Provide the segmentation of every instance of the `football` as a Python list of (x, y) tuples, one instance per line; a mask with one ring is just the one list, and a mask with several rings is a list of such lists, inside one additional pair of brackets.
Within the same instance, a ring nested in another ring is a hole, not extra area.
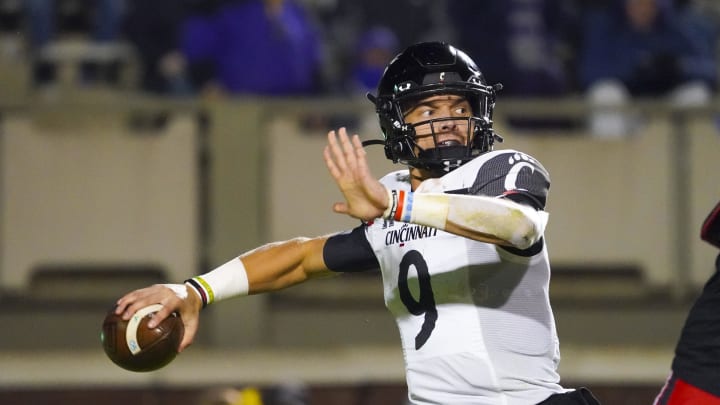
[(178, 348), (184, 333), (184, 327), (179, 314), (175, 312), (154, 328), (148, 328), (147, 323), (163, 305), (156, 304), (138, 310), (128, 321), (124, 320), (112, 310), (107, 313), (102, 326), (101, 341), (106, 354), (112, 362), (124, 369), (136, 372), (145, 372), (157, 370), (167, 365), (176, 357)]

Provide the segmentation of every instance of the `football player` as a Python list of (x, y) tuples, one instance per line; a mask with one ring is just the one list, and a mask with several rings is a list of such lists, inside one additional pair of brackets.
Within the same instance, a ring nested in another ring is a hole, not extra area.
[(178, 309), (187, 326), (181, 349), (190, 344), (197, 330), (200, 308), (227, 297), (273, 291), (328, 274), (381, 269), (386, 306), (396, 319), (404, 355), (409, 401), (414, 404), (598, 404), (588, 389), (562, 388), (557, 370), (559, 359), (558, 339), (548, 294), (551, 267), (543, 234), (548, 217), (545, 208), (550, 181), (547, 170), (535, 158), (516, 150), (493, 150), (494, 143), (502, 139), (493, 131), (492, 117), (498, 85), (489, 85), (470, 56), (446, 43), (428, 42), (409, 46), (390, 62), (380, 81), (376, 95), (367, 95), (375, 106), (384, 138), (382, 142), (387, 158), (406, 167), (377, 179), (368, 169), (364, 147), (357, 135), (349, 136), (344, 128), (329, 132), (324, 156), (327, 167), (346, 200), (335, 204), (333, 210), (362, 220), (356, 228), (327, 236), (295, 239), (269, 244), (242, 254), (210, 272), (175, 285), (156, 285), (127, 294), (118, 301), (117, 312), (127, 318), (144, 306), (158, 302), (165, 306), (152, 323)]
[[(677, 344), (669, 378), (656, 399), (655, 405), (690, 405), (694, 404), (713, 405), (720, 405), (720, 254), (715, 261), (715, 272), (706, 283), (701, 294), (696, 300), (687, 317)], [(701, 229), (701, 239), (720, 249), (720, 201), (706, 218)]]

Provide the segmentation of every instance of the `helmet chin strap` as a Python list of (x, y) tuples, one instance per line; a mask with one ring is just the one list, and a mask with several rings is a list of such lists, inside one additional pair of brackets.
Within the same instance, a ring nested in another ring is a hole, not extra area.
[(362, 141), (362, 145), (363, 147), (371, 145), (385, 145), (386, 141), (381, 139), (372, 139), (370, 140), (366, 140)]
[(469, 147), (462, 145), (454, 145), (450, 146), (431, 148), (419, 151), (418, 158), (422, 163), (418, 162), (412, 166), (423, 169), (440, 174), (445, 174), (455, 169), (473, 158), (468, 153)]

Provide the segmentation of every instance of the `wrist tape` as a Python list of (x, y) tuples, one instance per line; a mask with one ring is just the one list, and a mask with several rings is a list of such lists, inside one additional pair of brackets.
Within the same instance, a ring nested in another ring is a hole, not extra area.
[(185, 280), (185, 283), (191, 286), (201, 299), (203, 304), (203, 308), (216, 301), (236, 296), (244, 295), (248, 295), (249, 287), (248, 279), (246, 270), (240, 258), (235, 258), (207, 273)]
[(401, 190), (388, 190), (388, 207), (383, 214), (384, 218), (402, 222), (413, 223), (424, 225), (439, 229), (445, 229), (449, 208), (449, 195), (441, 193), (418, 193)]
[(388, 208), (384, 211), (383, 216), (386, 219), (390, 219), (403, 222), (410, 222), (413, 207), (414, 193), (412, 192), (401, 190), (392, 190), (388, 189)]

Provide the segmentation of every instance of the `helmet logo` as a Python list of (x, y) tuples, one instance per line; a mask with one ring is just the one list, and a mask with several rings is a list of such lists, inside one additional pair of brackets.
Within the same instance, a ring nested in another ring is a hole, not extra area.
[(445, 72), (441, 72), (439, 76), (439, 80), (442, 82), (444, 81), (445, 77)]
[(401, 122), (397, 120), (393, 120), (392, 124), (394, 128), (404, 132), (406, 132), (409, 130), (409, 126), (406, 124), (401, 124)]
[(409, 82), (402, 83), (398, 85), (395, 86), (395, 89), (396, 93), (401, 92), (403, 92), (409, 90), (411, 87), (411, 82), (407, 81)]
[(454, 169), (462, 165), (463, 163), (462, 159), (458, 159), (454, 162), (450, 161), (451, 160), (446, 160), (442, 162), (443, 166), (442, 171), (449, 172)]

